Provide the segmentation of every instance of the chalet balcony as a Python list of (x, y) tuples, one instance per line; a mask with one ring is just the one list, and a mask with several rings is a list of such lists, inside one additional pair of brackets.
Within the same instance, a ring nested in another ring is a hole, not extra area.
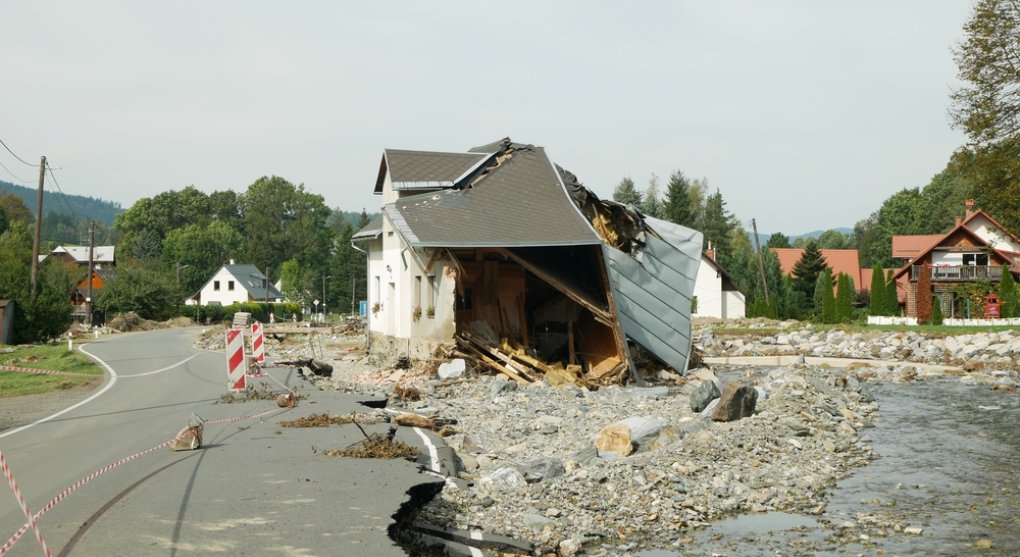
[[(1003, 267), (999, 266), (964, 265), (939, 265), (930, 267), (930, 278), (932, 282), (969, 282), (984, 281), (997, 282), (1001, 278)], [(917, 280), (922, 270), (921, 266), (913, 265), (911, 269), (911, 280)]]

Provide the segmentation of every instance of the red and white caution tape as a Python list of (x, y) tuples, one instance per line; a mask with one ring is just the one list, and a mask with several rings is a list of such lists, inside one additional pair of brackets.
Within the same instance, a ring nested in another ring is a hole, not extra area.
[[(97, 477), (126, 463), (170, 445), (174, 441), (171, 439), (149, 449), (121, 459), (99, 469), (84, 477), (62, 491), (41, 509), (33, 515), (28, 511), (13, 479), (9, 472), (6, 462), (0, 452), (0, 462), (11, 486), (18, 498), (29, 522), (23, 525), (0, 549), (0, 556), (5, 555), (29, 528), (33, 528), (45, 550), (45, 545), (37, 526), (37, 521), (47, 512), (69, 495)], [(266, 416), (283, 412), (291, 408), (278, 408), (257, 414), (208, 421), (204, 424), (221, 424), (260, 419)], [(45, 554), (49, 557), (50, 553), (47, 549)]]
[[(50, 557), (51, 554), (39, 529), (36, 516), (31, 513), (22, 494), (15, 481), (14, 477), (1, 450), (0, 452), (0, 468), (7, 480), (9, 485), (15, 496), (23, 513), (29, 522), (22, 530), (30, 526), (33, 530), (45, 556)], [(6, 549), (0, 547), (0, 554), (5, 553)], [(13, 541), (8, 543), (13, 546)]]
[(38, 374), (57, 375), (86, 376), (101, 377), (100, 375), (85, 373), (42, 369), (21, 367), (4, 365), (0, 365), (0, 371), (16, 372)]

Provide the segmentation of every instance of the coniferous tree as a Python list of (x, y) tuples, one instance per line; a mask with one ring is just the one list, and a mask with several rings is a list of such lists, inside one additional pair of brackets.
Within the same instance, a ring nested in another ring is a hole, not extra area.
[(637, 190), (632, 179), (628, 177), (624, 177), (614, 190), (613, 195), (613, 200), (624, 205), (629, 205), (640, 206), (642, 199), (641, 193)]
[(648, 216), (659, 218), (663, 218), (663, 205), (659, 194), (658, 177), (652, 173), (648, 186), (640, 203), (641, 212)]
[(854, 295), (852, 282), (849, 276), (840, 272), (838, 279), (838, 290), (835, 302), (835, 322), (842, 323), (848, 323), (852, 320), (853, 312), (853, 308), (852, 304)]
[(942, 325), (944, 320), (944, 316), (941, 307), (941, 296), (936, 295), (933, 300), (932, 304), (931, 323), (933, 325)]
[(1019, 317), (1018, 312), (1018, 295), (1015, 281), (1009, 267), (1003, 267), (1003, 272), (998, 289), (998, 293), (1000, 301), (1000, 317), (1004, 318)]
[(806, 299), (813, 299), (816, 287), (816, 281), (821, 273), (827, 266), (826, 262), (814, 240), (809, 240), (801, 257), (794, 266), (793, 273), (795, 279), (794, 283), (796, 288), (803, 293)]
[(881, 266), (876, 263), (872, 271), (872, 276), (870, 288), (870, 296), (869, 311), (870, 315), (880, 316), (887, 315), (888, 309), (888, 303), (886, 299), (887, 290), (885, 283)]
[(901, 312), (899, 302), (899, 294), (893, 274), (893, 270), (889, 270), (887, 274), (885, 299), (887, 306), (886, 315), (895, 316), (900, 316)]
[(694, 222), (691, 207), (690, 189), (689, 182), (682, 172), (677, 170), (670, 176), (665, 196), (665, 202), (663, 206), (663, 215), (666, 220), (687, 227), (694, 227)]
[(816, 308), (816, 312), (818, 320), (824, 323), (831, 323), (835, 322), (835, 299), (833, 293), (833, 288), (831, 271), (827, 266), (819, 276), (816, 282), (816, 290), (815, 294)]

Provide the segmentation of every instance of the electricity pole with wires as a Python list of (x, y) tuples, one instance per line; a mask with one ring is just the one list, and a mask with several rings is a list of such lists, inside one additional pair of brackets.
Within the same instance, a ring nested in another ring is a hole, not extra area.
[(95, 235), (95, 222), (90, 220), (89, 225), (89, 252), (88, 275), (88, 285), (86, 303), (87, 308), (86, 319), (86, 325), (91, 328), (93, 320), (93, 287)]
[(38, 263), (40, 247), (41, 227), (43, 200), (44, 181), (46, 168), (46, 157), (42, 156), (40, 162), (40, 167), (37, 198), (36, 216), (34, 229), (33, 248), (30, 270), (30, 296), (33, 300), (38, 292), (37, 276), (38, 272)]

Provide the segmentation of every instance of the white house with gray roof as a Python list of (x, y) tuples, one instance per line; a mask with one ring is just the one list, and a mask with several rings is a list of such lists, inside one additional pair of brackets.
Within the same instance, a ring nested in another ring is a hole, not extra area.
[(260, 302), (279, 303), (284, 301), (284, 295), (272, 284), (267, 280), (265, 276), (254, 264), (236, 264), (232, 261), (218, 269), (198, 292), (185, 302), (189, 305), (219, 305), (226, 306), (234, 303), (249, 302)]

